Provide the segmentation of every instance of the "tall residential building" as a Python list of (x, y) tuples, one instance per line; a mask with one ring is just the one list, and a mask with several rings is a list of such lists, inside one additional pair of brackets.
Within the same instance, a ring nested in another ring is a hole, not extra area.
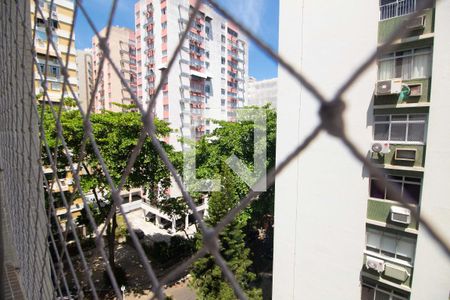
[[(105, 59), (102, 70), (99, 70), (100, 61), (103, 53), (99, 45), (99, 40), (97, 36), (92, 37), (92, 49), (94, 77), (94, 84), (99, 76), (100, 80), (95, 97), (94, 111), (99, 112), (103, 110), (114, 111), (121, 111), (124, 109), (119, 105), (129, 105), (134, 104), (128, 90), (114, 70), (109, 60)], [(110, 32), (108, 43), (110, 51), (109, 54), (113, 64), (118, 67), (123, 77), (134, 93), (136, 89), (136, 59), (135, 36), (133, 30), (125, 27), (112, 26)], [(106, 27), (99, 32), (101, 37), (105, 37), (107, 28)]]
[[(247, 63), (248, 59), (247, 42), (237, 28), (208, 5), (203, 5), (197, 15), (181, 50), (157, 99), (155, 110), (156, 116), (169, 122), (174, 130), (167, 141), (180, 149), (179, 137), (184, 137), (194, 140), (216, 128), (210, 119), (234, 121), (236, 117), (235, 109), (244, 105), (245, 87), (244, 80), (247, 75)], [(195, 4), (195, 0), (139, 0), (135, 6), (136, 42), (137, 48), (138, 96), (145, 106), (154, 93), (161, 76), (161, 71), (167, 68), (168, 61), (172, 56), (189, 19), (190, 12)]]
[[(448, 256), (406, 207), (358, 162), (338, 139), (323, 133), (277, 177), (275, 201), (275, 223), (273, 299), (331, 299), (394, 300), (449, 299), (450, 262)], [(445, 241), (450, 241), (450, 203), (447, 199), (450, 179), (450, 141), (448, 137), (450, 106), (447, 90), (450, 79), (450, 2), (437, 1), (435, 5), (423, 11), (408, 27), (406, 37), (397, 40), (358, 78), (344, 95), (346, 132), (358, 149), (375, 163), (387, 180), (400, 188), (403, 195), (409, 195), (412, 207), (431, 222)], [(280, 52), (328, 97), (332, 96), (342, 84), (365, 60), (417, 7), (419, 0), (364, 2), (353, 0), (336, 3), (323, 0), (280, 1)], [(279, 68), (278, 110), (277, 159), (278, 164), (299, 144), (320, 121), (317, 113), (320, 107), (317, 100), (286, 71)]]
[(79, 90), (79, 100), (81, 104), (84, 111), (86, 112), (91, 98), (91, 94), (93, 90), (94, 81), (93, 80), (93, 66), (92, 49), (86, 49), (84, 50), (77, 50), (76, 55), (76, 60), (78, 72)]
[(247, 93), (245, 102), (247, 106), (262, 106), (270, 103), (272, 107), (276, 108), (277, 100), (277, 83), (278, 79), (276, 78), (268, 79), (257, 81), (254, 77), (250, 77), (247, 81)]
[[(35, 8), (35, 1), (30, 0), (31, 25), (33, 29), (35, 28), (35, 49), (40, 70), (43, 75), (47, 74), (47, 89), (49, 97), (52, 102), (60, 102), (64, 80), (61, 72), (61, 68), (57, 58), (57, 54), (51, 43), (49, 47), (49, 57), (47, 69), (45, 69), (47, 48), (48, 43), (44, 19), (47, 20), (50, 16), (50, 24), (52, 31), (53, 41), (57, 49), (64, 64), (66, 63), (67, 54), (69, 55), (68, 66), (67, 65), (69, 77), (68, 80), (75, 94), (78, 95), (78, 87), (76, 57), (75, 44), (75, 35), (72, 36), (70, 52), (68, 50), (70, 33), (73, 21), (74, 7), (73, 1), (69, 0), (54, 0), (51, 7), (51, 0), (38, 0), (39, 7), (42, 12), (43, 17), (39, 10)], [(35, 80), (35, 94), (41, 94), (43, 89), (38, 70), (35, 68), (34, 76)], [(73, 97), (72, 93), (68, 87), (65, 87), (64, 96)]]

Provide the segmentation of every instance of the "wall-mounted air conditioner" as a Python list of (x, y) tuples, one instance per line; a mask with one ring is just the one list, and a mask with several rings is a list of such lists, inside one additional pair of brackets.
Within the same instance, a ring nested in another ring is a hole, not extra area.
[(424, 15), (417, 17), (410, 21), (412, 22), (408, 25), (408, 29), (413, 30), (423, 29), (425, 26), (426, 16)]
[(410, 275), (406, 269), (400, 266), (389, 263), (386, 263), (385, 266), (384, 274), (387, 278), (388, 277), (398, 280), (402, 282), (406, 281), (409, 277)]
[(395, 150), (394, 159), (398, 161), (403, 161), (414, 162), (416, 159), (417, 149), (411, 148), (396, 148)]
[(366, 256), (366, 268), (371, 269), (373, 269), (380, 273), (384, 271), (385, 269), (385, 264), (384, 260), (369, 256)]
[(398, 94), (401, 92), (402, 88), (402, 79), (400, 78), (393, 78), (395, 79), (378, 81), (376, 84), (375, 94), (378, 96), (385, 95)]
[(420, 83), (409, 83), (407, 84), (410, 90), (410, 92), (409, 96), (412, 97), (422, 96), (422, 84)]
[(410, 210), (404, 207), (392, 206), (390, 209), (390, 218), (392, 222), (394, 222), (404, 224), (410, 224), (411, 219), (410, 214)]
[(376, 142), (372, 144), (371, 148), (372, 152), (377, 153), (386, 154), (390, 152), (390, 148), (389, 143), (380, 143)]

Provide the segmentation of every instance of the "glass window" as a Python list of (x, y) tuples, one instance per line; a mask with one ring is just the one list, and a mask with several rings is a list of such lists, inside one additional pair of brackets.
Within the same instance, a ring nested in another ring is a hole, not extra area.
[[(398, 176), (393, 176), (387, 175), (386, 180), (392, 184), (397, 185), (401, 193), (401, 197), (405, 196), (410, 197), (404, 199), (412, 201), (412, 204), (419, 204), (420, 200), (421, 186), (421, 178), (414, 177)], [(399, 199), (392, 193), (388, 190), (386, 186), (382, 185), (381, 181), (380, 181), (375, 178), (371, 178), (370, 190), (369, 195), (373, 198), (390, 200), (395, 201), (399, 201)]]
[(421, 143), (425, 143), (426, 115), (424, 114), (411, 114), (407, 115), (379, 115), (374, 117), (374, 140), (379, 141), (406, 142)]
[(406, 236), (399, 234), (395, 234), (388, 232), (376, 229), (368, 228), (366, 232), (366, 250), (389, 258), (393, 258), (405, 261), (411, 263), (413, 262), (415, 246), (415, 240)]
[(399, 51), (385, 55), (378, 60), (378, 80), (388, 80), (394, 78), (401, 78), (405, 80), (417, 78), (429, 78), (431, 75), (431, 56), (432, 58), (431, 48), (425, 48), (415, 49), (404, 51)]
[(391, 256), (395, 256), (396, 250), (396, 236), (394, 235), (388, 234), (384, 234), (381, 240), (381, 248), (385, 255)]
[(381, 141), (385, 141), (389, 140), (389, 124), (375, 124), (374, 127), (374, 140)]

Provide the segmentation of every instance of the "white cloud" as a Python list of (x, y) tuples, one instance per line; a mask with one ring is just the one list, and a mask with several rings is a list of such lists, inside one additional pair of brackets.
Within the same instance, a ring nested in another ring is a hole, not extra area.
[(240, 21), (247, 27), (255, 33), (258, 33), (261, 23), (261, 19), (264, 12), (264, 0), (222, 0), (221, 2), (232, 15)]

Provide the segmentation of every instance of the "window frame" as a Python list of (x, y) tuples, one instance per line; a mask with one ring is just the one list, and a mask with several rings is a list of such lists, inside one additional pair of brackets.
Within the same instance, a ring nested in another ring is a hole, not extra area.
[[(396, 185), (399, 185), (401, 190), (401, 194), (402, 198), (405, 191), (404, 185), (406, 184), (413, 185), (417, 185), (421, 188), (420, 189), (419, 195), (417, 203), (411, 203), (409, 204), (416, 205), (420, 205), (420, 203), (422, 192), (422, 185), (423, 179), (422, 177), (418, 177), (402, 175), (385, 174), (385, 180)], [(386, 186), (384, 188), (384, 198), (380, 198), (374, 197), (372, 195), (372, 188), (374, 184), (373, 181), (375, 181), (379, 180), (378, 178), (374, 177), (370, 177), (369, 182), (369, 198), (374, 199), (391, 201), (399, 203), (397, 202), (399, 201), (392, 199), (387, 199), (388, 193)], [(392, 176), (401, 177), (401, 180), (397, 179), (389, 178), (389, 176)], [(412, 181), (407, 179), (412, 178), (420, 179), (420, 181)], [(377, 189), (381, 190), (380, 186), (376, 186)]]
[(377, 293), (382, 293), (383, 295), (387, 295), (389, 296), (389, 300), (409, 300), (409, 296), (405, 295), (407, 296), (399, 295), (399, 292), (397, 292), (393, 289), (387, 286), (381, 286), (378, 284), (374, 284), (367, 282), (363, 281), (361, 285), (362, 289), (364, 287), (369, 288), (374, 290), (373, 298), (367, 300), (376, 300), (377, 298)]
[[(420, 77), (402, 78), (404, 80), (428, 79), (431, 77), (431, 73), (433, 52), (431, 47), (422, 47), (418, 48), (414, 48), (401, 50), (384, 54), (382, 57), (378, 58), (377, 63), (377, 80), (389, 80), (395, 78), (401, 78), (402, 75), (397, 76), (397, 60), (402, 60), (402, 66), (403, 64), (403, 60), (410, 58), (410, 62), (409, 62), (411, 70), (413, 69), (415, 56), (424, 55), (429, 55), (429, 66), (428, 66), (430, 74), (426, 77)], [(395, 77), (391, 78), (380, 79), (380, 63), (392, 60), (394, 61), (394, 68)], [(410, 53), (406, 54), (402, 54), (409, 51)], [(428, 51), (422, 51), (426, 49)]]
[[(417, 241), (412, 238), (408, 237), (404, 235), (396, 234), (391, 232), (370, 228), (366, 228), (365, 247), (365, 253), (369, 255), (373, 255), (381, 258), (385, 260), (389, 260), (398, 263), (411, 267), (415, 266), (414, 265), (415, 256)], [(399, 245), (400, 241), (412, 244), (412, 253), (411, 257), (406, 256), (399, 252)], [(390, 238), (395, 240), (395, 252), (393, 253), (387, 250), (382, 247), (383, 242), (383, 238)], [(379, 236), (379, 247), (368, 245), (368, 233), (370, 232)]]
[[(406, 113), (404, 114), (375, 114), (374, 117), (372, 129), (372, 133), (373, 141), (378, 142), (384, 143), (401, 144), (424, 145), (426, 144), (427, 132), (427, 125), (428, 117), (426, 113)], [(411, 124), (424, 124), (423, 139), (422, 141), (408, 141), (409, 129)], [(405, 136), (405, 141), (391, 140), (392, 128), (392, 124), (406, 124)], [(375, 131), (376, 129), (376, 125), (380, 124), (388, 124), (389, 127), (388, 132), (388, 139), (384, 140), (376, 139)], [(406, 120), (392, 120), (394, 116), (406, 116)], [(411, 116), (424, 116), (424, 120), (411, 120)], [(375, 117), (384, 117), (389, 117), (389, 120), (385, 121), (377, 121)]]

